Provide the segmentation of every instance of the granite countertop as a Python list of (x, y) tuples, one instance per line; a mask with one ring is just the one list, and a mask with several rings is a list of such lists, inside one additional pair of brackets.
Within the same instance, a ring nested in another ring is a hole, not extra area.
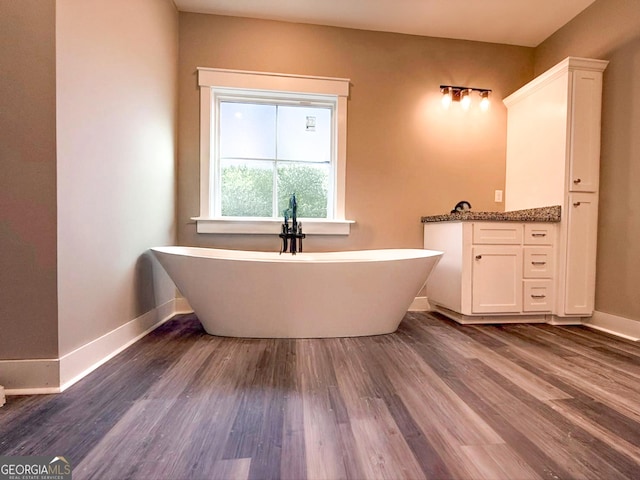
[(440, 215), (426, 216), (421, 218), (421, 223), (456, 221), (503, 221), (526, 222), (559, 222), (561, 215), (561, 206), (555, 206), (545, 207), (505, 212), (484, 212), (468, 210), (466, 211)]

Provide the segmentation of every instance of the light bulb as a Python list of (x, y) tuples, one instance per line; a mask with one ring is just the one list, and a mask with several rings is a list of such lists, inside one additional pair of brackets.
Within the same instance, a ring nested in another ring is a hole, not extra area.
[(463, 109), (466, 110), (468, 109), (471, 103), (470, 91), (471, 90), (467, 89), (461, 92), (461, 98), (460, 102)]
[(481, 99), (480, 106), (481, 110), (484, 111), (488, 110), (488, 109), (490, 105), (489, 96), (489, 92), (487, 91), (482, 91), (484, 92), (480, 92)]
[(451, 87), (445, 87), (441, 89), (442, 95), (441, 101), (444, 108), (448, 109), (452, 101)]

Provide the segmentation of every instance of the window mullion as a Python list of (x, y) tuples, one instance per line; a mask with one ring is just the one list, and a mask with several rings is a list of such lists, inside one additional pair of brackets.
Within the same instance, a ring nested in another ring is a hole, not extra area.
[(278, 117), (279, 107), (280, 106), (276, 105), (276, 118), (275, 127), (276, 125), (275, 133), (276, 137), (275, 142), (275, 158), (273, 164), (273, 188), (272, 199), (273, 203), (272, 214), (274, 218), (279, 217), (278, 206), (278, 190), (277, 186), (278, 174), (278, 132), (279, 126)]
[(211, 134), (214, 139), (212, 156), (213, 160), (213, 176), (212, 180), (213, 186), (213, 210), (215, 216), (221, 216), (222, 181), (222, 177), (220, 153), (220, 98), (216, 95), (214, 95), (215, 108), (214, 109), (214, 120)]

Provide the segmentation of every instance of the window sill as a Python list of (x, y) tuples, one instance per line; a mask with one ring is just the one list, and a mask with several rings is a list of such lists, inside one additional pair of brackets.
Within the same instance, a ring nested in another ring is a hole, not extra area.
[[(212, 234), (267, 234), (278, 235), (281, 231), (282, 219), (258, 218), (215, 218), (193, 217), (197, 225), (197, 233)], [(306, 235), (349, 235), (351, 224), (356, 222), (352, 220), (343, 220), (309, 219), (301, 218), (299, 220), (302, 225), (303, 231)]]

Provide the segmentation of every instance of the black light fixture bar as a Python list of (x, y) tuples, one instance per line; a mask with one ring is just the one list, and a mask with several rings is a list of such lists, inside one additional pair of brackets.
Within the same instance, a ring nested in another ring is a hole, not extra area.
[(460, 91), (467, 90), (481, 92), (492, 92), (492, 90), (491, 89), (487, 89), (472, 87), (461, 86), (445, 85), (440, 85), (440, 89), (443, 90), (443, 89), (448, 88), (452, 89), (452, 91)]

